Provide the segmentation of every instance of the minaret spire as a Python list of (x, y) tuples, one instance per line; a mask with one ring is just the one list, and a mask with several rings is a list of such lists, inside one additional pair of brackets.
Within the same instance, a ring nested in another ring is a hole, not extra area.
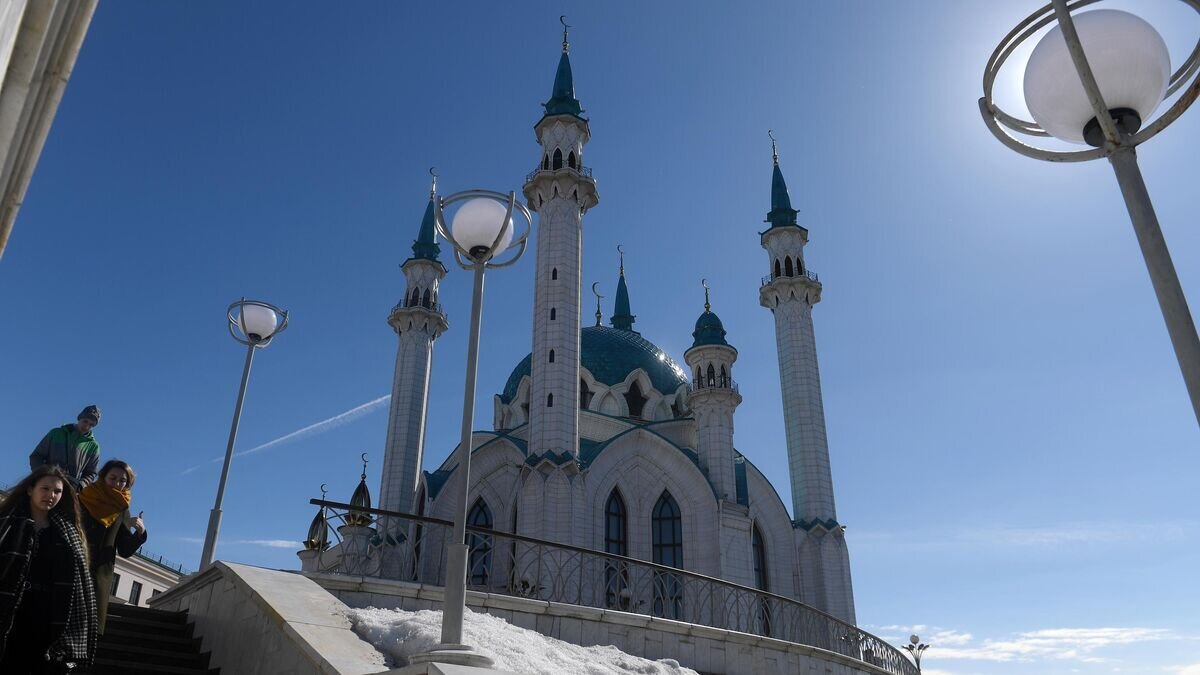
[(602, 324), (601, 299), (604, 297), (598, 292), (597, 288), (598, 282), (594, 282), (592, 285), (592, 291), (596, 298), (595, 326), (599, 328)]
[(614, 307), (614, 313), (611, 319), (611, 327), (622, 330), (633, 331), (633, 324), (636, 318), (631, 312), (629, 295), (624, 273), (623, 258), (623, 246), (617, 246), (620, 257), (619, 276)]
[(773, 136), (773, 132), (769, 130), (768, 134), (771, 139), (772, 145), (773, 168), (771, 194), (771, 210), (768, 214), (766, 222), (770, 222), (772, 228), (778, 227), (797, 226), (796, 211), (792, 206), (787, 186), (780, 168), (776, 142)]

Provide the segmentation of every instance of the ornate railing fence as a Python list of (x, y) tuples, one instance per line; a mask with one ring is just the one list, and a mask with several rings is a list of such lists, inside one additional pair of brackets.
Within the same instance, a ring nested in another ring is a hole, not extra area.
[(773, 274), (762, 277), (761, 286), (765, 286), (777, 279), (798, 278), (806, 278), (815, 282), (819, 282), (819, 277), (817, 273), (806, 269), (790, 274)]
[[(835, 652), (876, 666), (896, 675), (919, 675), (911, 661), (889, 643), (846, 622), (792, 599), (696, 573), (623, 556), (468, 525), (468, 589), (635, 613), (766, 636)], [(452, 536), (453, 525), (450, 521), (314, 499), (310, 503), (323, 509), (325, 526), (313, 528), (305, 547), (319, 552), (313, 568), (324, 572), (395, 579), (444, 586), (446, 546)]]

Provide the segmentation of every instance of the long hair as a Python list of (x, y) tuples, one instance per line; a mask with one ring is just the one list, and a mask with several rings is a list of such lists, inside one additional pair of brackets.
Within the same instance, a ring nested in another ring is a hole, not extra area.
[(126, 489), (132, 489), (135, 481), (136, 475), (134, 471), (130, 465), (122, 460), (113, 459), (106, 462), (101, 468), (97, 475), (97, 482), (103, 482), (106, 475), (113, 469), (120, 469), (125, 472), (127, 479)]
[(43, 465), (36, 469), (9, 490), (8, 494), (0, 504), (0, 517), (9, 516), (20, 506), (24, 506), (27, 511), (30, 509), (28, 492), (41, 478), (51, 477), (59, 479), (63, 485), (62, 497), (51, 511), (52, 514), (59, 514), (83, 536), (80, 507), (73, 487), (61, 469), (54, 465)]

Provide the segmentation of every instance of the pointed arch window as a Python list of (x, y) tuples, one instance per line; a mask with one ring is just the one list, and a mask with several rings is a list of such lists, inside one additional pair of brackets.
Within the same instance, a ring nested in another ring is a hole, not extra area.
[(552, 272), (551, 277), (552, 280), (556, 280), (558, 279), (558, 275), (557, 268), (552, 268)]
[(586, 381), (581, 378), (580, 381), (580, 409), (586, 409), (589, 407), (594, 395), (587, 385)]
[(542, 167), (543, 170), (549, 170), (550, 166), (549, 154), (544, 154), (543, 158)]
[[(492, 554), (492, 539), (491, 535), (469, 532), (468, 537), (469, 552), (468, 569), (468, 583), (472, 585), (483, 586), (489, 585), (491, 572)], [(480, 528), (492, 529), (494, 525), (492, 512), (485, 501), (480, 496), (467, 514), (467, 522), (468, 526)]]
[(432, 302), (430, 289), (425, 289), (422, 299), (422, 306), (426, 308), (431, 308), (433, 304)]
[[(414, 581), (418, 579), (420, 559), (421, 555), (423, 536), (423, 525), (419, 520), (413, 524), (412, 537), (412, 557), (409, 563), (409, 580)], [(425, 489), (423, 484), (417, 491), (413, 510), (419, 517), (425, 514)]]
[(777, 258), (774, 263), (774, 275), (777, 279), (781, 274), (781, 266), (780, 262)]
[[(606, 503), (605, 510), (605, 530), (604, 549), (606, 553), (622, 556), (628, 556), (628, 519), (625, 504), (618, 490), (614, 487)], [(605, 595), (606, 607), (628, 610), (631, 605), (631, 597), (628, 590), (629, 580), (629, 572), (625, 562), (616, 560), (607, 560), (605, 564)]]
[[(682, 521), (678, 505), (669, 492), (664, 490), (654, 507), (652, 513), (652, 544), (653, 562), (662, 565), (679, 568), (683, 566)], [(676, 619), (683, 619), (683, 584), (680, 576), (669, 572), (656, 571), (653, 585), (654, 595), (652, 610), (655, 616)]]
[(714, 387), (717, 383), (716, 378), (716, 372), (714, 366), (710, 363), (707, 368), (707, 372), (706, 385), (710, 387)]
[(634, 418), (641, 418), (647, 398), (643, 393), (637, 381), (634, 381), (624, 395), (628, 407), (629, 417)]
[(784, 269), (786, 277), (790, 277), (794, 276), (794, 272), (793, 265), (791, 257), (785, 257), (785, 264)]
[(420, 294), (420, 288), (414, 287), (407, 303), (406, 306), (415, 306), (419, 304)]
[(577, 168), (576, 163), (576, 159), (575, 152), (571, 151), (568, 156), (568, 166), (573, 169)]
[(556, 320), (556, 308), (551, 307), (550, 311), (550, 315), (549, 316), (550, 320)]
[(549, 350), (548, 358), (548, 362), (550, 363), (554, 363), (555, 361), (555, 350), (551, 349), (552, 350)]
[(725, 365), (721, 365), (720, 372), (720, 377), (719, 382), (721, 387), (730, 387), (731, 383)]
[(549, 407), (553, 407), (554, 399), (553, 394), (551, 393), (547, 395), (547, 402), (546, 406)]
[[(755, 588), (764, 591), (769, 591), (769, 584), (766, 545), (759, 527), (756, 523), (752, 529), (752, 547), (753, 555)], [(756, 601), (754, 611), (754, 631), (758, 634), (767, 636), (771, 635), (771, 612), (768, 598), (759, 596)]]
[(563, 156), (561, 150), (556, 148), (553, 154), (553, 158), (552, 167), (555, 170), (563, 168)]

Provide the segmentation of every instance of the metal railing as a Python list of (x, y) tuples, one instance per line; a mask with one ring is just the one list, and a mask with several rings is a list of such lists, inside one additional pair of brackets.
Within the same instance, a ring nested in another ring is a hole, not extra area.
[(564, 170), (574, 171), (580, 175), (589, 178), (593, 177), (592, 168), (581, 165), (574, 167), (564, 165), (556, 169), (547, 169), (540, 166), (527, 175), (525, 181), (527, 183), (531, 181), (540, 173), (545, 172), (549, 173)]
[(764, 286), (779, 278), (787, 279), (788, 278), (806, 278), (812, 281), (819, 283), (819, 278), (816, 272), (807, 269), (800, 272), (795, 273), (791, 275), (782, 274), (778, 275), (769, 275), (762, 277), (762, 281), (761, 285)]
[(718, 376), (710, 380), (706, 378), (696, 379), (692, 379), (691, 388), (693, 391), (705, 389), (728, 389), (738, 393), (738, 384), (730, 377), (722, 377)]
[(162, 556), (141, 548), (139, 548), (135, 553), (138, 557), (185, 576), (191, 573), (184, 565), (175, 562)]
[[(466, 583), (471, 590), (641, 614), (760, 635), (835, 652), (879, 667), (896, 675), (918, 675), (918, 671), (902, 652), (882, 639), (796, 600), (700, 574), (624, 556), (468, 525), (467, 537), (470, 548)], [(327, 524), (318, 541), (305, 543), (323, 552), (316, 559), (315, 569), (330, 573), (387, 578), (441, 586), (445, 586), (446, 552), (454, 527), (450, 521), (314, 499), (309, 502), (325, 510)]]
[(393, 307), (392, 311), (399, 309), (420, 308), (445, 314), (442, 304), (439, 302), (428, 302), (420, 301), (413, 303), (408, 299), (404, 299)]

